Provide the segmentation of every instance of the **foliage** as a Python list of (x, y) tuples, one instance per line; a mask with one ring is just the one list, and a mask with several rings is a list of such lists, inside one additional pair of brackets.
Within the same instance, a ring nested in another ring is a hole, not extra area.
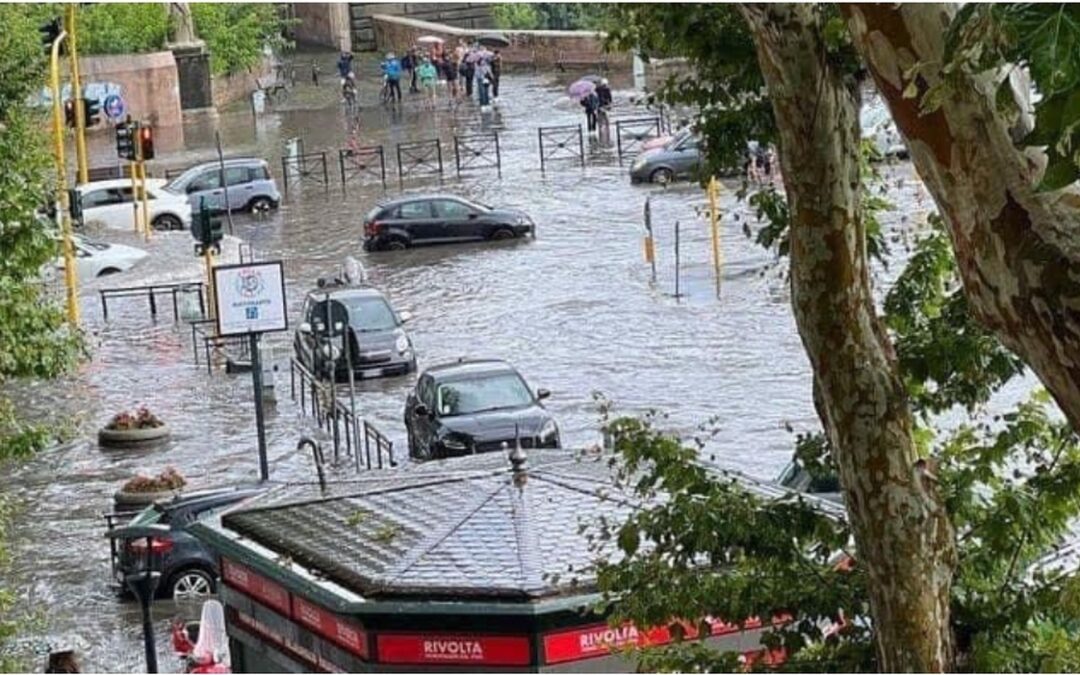
[(79, 48), (81, 54), (112, 54), (152, 52), (164, 49), (168, 37), (169, 17), (166, 3), (108, 3), (83, 6), (78, 10)]
[(605, 5), (592, 3), (499, 3), (492, 6), (493, 17), (497, 28), (508, 30), (536, 30), (540, 29), (555, 30), (604, 30), (607, 25), (607, 9)]
[[(953, 585), (952, 612), (961, 668), (985, 671), (1075, 669), (1080, 625), (1080, 580), (1074, 571), (1057, 572), (1045, 558), (1080, 519), (1080, 442), (1069, 426), (1049, 412), (1048, 400), (1041, 394), (1005, 415), (988, 420), (981, 415), (990, 397), (1022, 370), (1022, 363), (970, 317), (949, 243), (936, 217), (884, 302), (885, 318), (913, 410), (921, 423), (912, 436), (941, 485), (958, 537), (959, 562)], [(837, 568), (837, 557), (851, 545), (848, 528), (799, 498), (769, 499), (729, 475), (702, 467), (694, 451), (645, 420), (616, 419), (606, 426), (626, 467), (622, 476), (644, 500), (667, 495), (601, 535), (616, 540), (622, 556), (597, 563), (604, 606), (613, 622), (631, 620), (641, 628), (715, 616), (729, 621), (794, 613), (796, 620), (777, 629), (766, 644), (786, 647), (789, 660), (781, 669), (801, 671), (859, 671), (876, 669), (864, 574), (858, 566)], [(750, 138), (772, 140), (775, 133), (750, 37), (735, 8), (728, 6), (619, 5), (612, 45), (640, 49), (647, 56), (686, 56), (697, 74), (668, 82), (658, 96), (668, 101), (698, 105), (711, 168), (729, 165)], [(644, 670), (713, 671), (742, 668), (732, 655), (720, 654), (695, 638), (706, 632), (681, 630), (676, 645), (637, 653)], [(790, 215), (783, 195), (767, 187), (748, 197), (763, 224), (756, 241), (785, 255)], [(892, 206), (871, 188), (872, 164), (865, 161), (861, 193), (868, 252), (883, 260), (887, 252), (877, 213)], [(833, 471), (829, 443), (821, 432), (798, 436), (795, 459), (817, 479)], [(856, 75), (859, 70), (843, 23), (829, 18), (824, 37), (832, 58)], [(935, 431), (936, 414), (957, 409), (967, 412), (967, 422), (953, 432)], [(743, 111), (748, 119), (729, 121)]]
[(54, 437), (53, 432), (47, 426), (27, 423), (18, 417), (14, 407), (9, 400), (0, 398), (0, 464), (11, 459), (27, 457), (45, 448)]
[(195, 3), (190, 6), (197, 34), (208, 46), (211, 57), (211, 68), (214, 74), (230, 74), (249, 69), (259, 64), (264, 54), (265, 46), (278, 51), (291, 45), (282, 35), (287, 24), (281, 17), (276, 6), (271, 4), (243, 3)]
[(125, 430), (148, 429), (161, 427), (165, 424), (145, 406), (141, 406), (133, 412), (124, 411), (115, 415), (106, 425), (104, 429), (111, 430)]
[[(1080, 179), (1080, 6), (1068, 3), (1033, 4), (1025, 3), (1006, 3), (998, 4), (968, 3), (955, 17), (948, 36), (944, 86), (956, 86), (965, 73), (995, 72), (1000, 80), (997, 98), (1000, 107), (1015, 107), (1008, 72), (1017, 67), (1026, 69), (1041, 97), (1035, 104), (1035, 128), (1022, 142), (1026, 145), (1046, 148), (1048, 164), (1039, 187), (1045, 190), (1060, 189)], [(939, 92), (931, 90), (924, 101), (926, 107), (933, 108)]]
[(169, 466), (156, 476), (150, 477), (140, 473), (125, 482), (121, 489), (123, 492), (138, 493), (149, 493), (178, 490), (184, 487), (187, 481), (174, 467)]

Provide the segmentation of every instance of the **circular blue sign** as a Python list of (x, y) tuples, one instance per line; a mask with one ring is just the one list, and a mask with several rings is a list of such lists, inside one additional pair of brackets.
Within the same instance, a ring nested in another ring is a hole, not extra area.
[(104, 99), (103, 109), (106, 116), (113, 120), (123, 118), (126, 111), (126, 107), (122, 98), (116, 94), (111, 94)]

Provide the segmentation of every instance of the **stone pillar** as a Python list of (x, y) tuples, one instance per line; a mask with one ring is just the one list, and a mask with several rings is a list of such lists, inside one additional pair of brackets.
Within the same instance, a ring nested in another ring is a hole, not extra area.
[(201, 40), (200, 42), (181, 45), (169, 45), (176, 61), (179, 81), (181, 109), (185, 113), (202, 109), (213, 108), (213, 103), (209, 54)]

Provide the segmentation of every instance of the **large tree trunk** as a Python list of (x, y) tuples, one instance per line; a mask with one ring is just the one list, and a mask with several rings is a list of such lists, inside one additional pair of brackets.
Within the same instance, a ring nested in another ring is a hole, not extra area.
[[(1013, 145), (1009, 121), (995, 109), (993, 75), (958, 75), (937, 111), (920, 115), (921, 94), (940, 81), (946, 31), (957, 7), (945, 4), (843, 4), (853, 37), (910, 149), (915, 167), (933, 196), (948, 225), (960, 272), (973, 314), (1031, 367), (1054, 397), (1074, 428), (1080, 431), (1080, 239), (1076, 235), (1080, 197), (1074, 189), (1045, 194), (1034, 189), (1044, 167)], [(914, 63), (922, 63), (916, 81), (920, 96), (904, 99), (905, 73)]]
[(812, 4), (741, 5), (752, 32), (779, 130), (779, 154), (791, 215), (791, 278), (794, 310), (799, 331), (813, 369), (823, 423), (832, 445), (856, 541), (858, 561), (868, 572), (870, 598), (881, 669), (888, 671), (938, 671), (950, 668), (952, 654), (949, 621), (950, 588), (955, 562), (955, 537), (932, 476), (923, 470), (912, 441), (912, 418), (893, 349), (875, 309), (870, 285), (859, 195), (859, 96), (857, 83), (829, 63), (822, 37), (822, 8)]

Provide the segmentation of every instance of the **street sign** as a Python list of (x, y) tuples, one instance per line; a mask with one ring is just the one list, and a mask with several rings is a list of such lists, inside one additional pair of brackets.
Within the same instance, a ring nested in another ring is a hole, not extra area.
[(213, 270), (216, 293), (217, 336), (234, 336), (287, 330), (287, 312), (282, 261), (262, 262), (216, 266)]
[(123, 119), (126, 113), (126, 106), (121, 96), (114, 94), (110, 94), (104, 99), (103, 109), (106, 115), (111, 121), (115, 121)]

